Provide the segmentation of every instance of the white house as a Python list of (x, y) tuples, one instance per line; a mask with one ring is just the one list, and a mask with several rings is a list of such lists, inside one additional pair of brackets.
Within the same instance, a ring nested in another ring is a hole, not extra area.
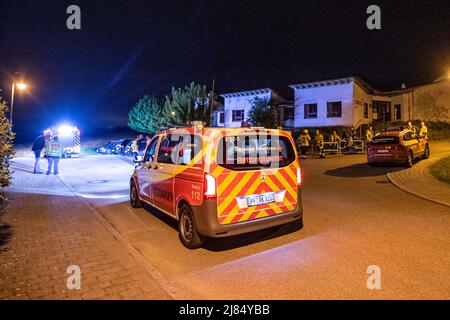
[(358, 77), (351, 77), (307, 83), (295, 84), (290, 86), (294, 91), (294, 127), (349, 126), (356, 126), (360, 124), (366, 124), (376, 121), (389, 121), (394, 120), (407, 121), (416, 119), (450, 121), (450, 77), (446, 75), (439, 78), (432, 83), (412, 88), (386, 92), (378, 91)]
[(224, 98), (224, 111), (218, 111), (217, 119), (218, 119), (217, 125), (227, 127), (241, 127), (242, 123), (247, 120), (251, 106), (251, 101), (256, 98), (272, 100), (275, 104), (283, 102), (283, 98), (275, 91), (269, 88), (262, 89), (247, 91), (224, 94), (220, 95)]

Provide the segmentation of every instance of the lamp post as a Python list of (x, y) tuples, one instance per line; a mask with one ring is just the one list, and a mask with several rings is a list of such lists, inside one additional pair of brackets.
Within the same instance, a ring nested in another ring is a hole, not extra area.
[(16, 83), (15, 80), (12, 85), (11, 103), (10, 110), (10, 123), (12, 127), (12, 117), (13, 115), (14, 99), (16, 85), (18, 90), (22, 91), (26, 88), (26, 84), (22, 82), (20, 82)]

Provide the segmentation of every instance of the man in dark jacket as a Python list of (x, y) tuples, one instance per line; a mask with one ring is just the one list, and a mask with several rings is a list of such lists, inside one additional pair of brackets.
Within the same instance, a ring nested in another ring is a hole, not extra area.
[(37, 137), (34, 142), (31, 150), (34, 152), (35, 157), (34, 174), (42, 174), (41, 170), (40, 169), (40, 161), (41, 153), (44, 147), (45, 147), (46, 139), (43, 135), (41, 135)]

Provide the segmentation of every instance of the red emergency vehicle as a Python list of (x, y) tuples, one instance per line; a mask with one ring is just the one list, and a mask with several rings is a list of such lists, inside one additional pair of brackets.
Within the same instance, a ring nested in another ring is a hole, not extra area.
[(299, 229), (303, 226), (301, 192), (301, 170), (294, 142), (290, 134), (285, 131), (260, 128), (206, 128), (197, 125), (187, 128), (175, 128), (162, 131), (151, 140), (144, 154), (142, 161), (137, 164), (130, 181), (130, 202), (132, 207), (137, 208), (146, 203), (178, 220), (180, 241), (188, 248), (196, 248), (203, 245), (205, 237), (224, 237), (254, 231), (293, 222)]

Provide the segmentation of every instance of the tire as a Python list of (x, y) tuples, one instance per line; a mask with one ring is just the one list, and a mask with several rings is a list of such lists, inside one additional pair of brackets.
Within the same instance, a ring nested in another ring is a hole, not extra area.
[(180, 209), (179, 220), (179, 238), (182, 243), (186, 248), (190, 249), (194, 249), (202, 247), (204, 243), (205, 239), (203, 236), (198, 233), (193, 214), (192, 209), (187, 204), (183, 204)]
[(409, 150), (407, 154), (406, 166), (410, 168), (411, 167), (413, 166), (414, 162), (414, 158), (413, 154), (411, 150)]
[(425, 149), (424, 153), (422, 157), (424, 159), (428, 159), (430, 156), (430, 149), (428, 143), (425, 147)]
[(130, 186), (130, 205), (134, 208), (140, 208), (142, 207), (142, 203), (139, 197), (138, 191), (134, 181), (131, 181)]

